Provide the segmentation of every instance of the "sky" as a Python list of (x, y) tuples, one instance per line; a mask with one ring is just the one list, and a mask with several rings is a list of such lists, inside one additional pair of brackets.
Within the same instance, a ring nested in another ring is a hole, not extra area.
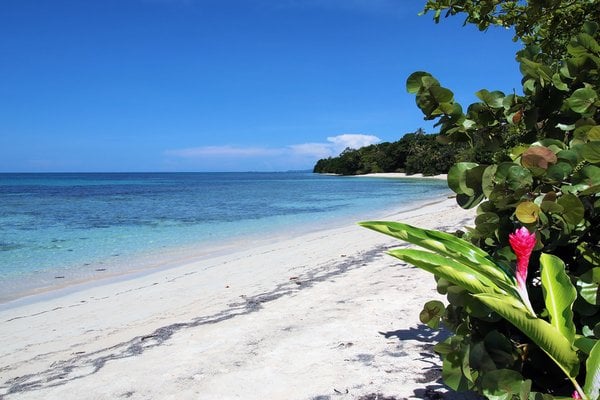
[(514, 57), (520, 46), (512, 41), (512, 31), (498, 28), (482, 32), (471, 26), (463, 27), (462, 15), (434, 24), (431, 14), (418, 16), (426, 0), (1, 0), (0, 5), (0, 172), (134, 172), (191, 171), (278, 171), (310, 169), (319, 158), (338, 155), (346, 147), (356, 148), (373, 143), (398, 140), (403, 134), (422, 128), (429, 133), (436, 132), (430, 121), (424, 121), (413, 96), (405, 91), (405, 79), (414, 71), (430, 71), (465, 106), (477, 100), (474, 93), (482, 89), (520, 92), (520, 73)]

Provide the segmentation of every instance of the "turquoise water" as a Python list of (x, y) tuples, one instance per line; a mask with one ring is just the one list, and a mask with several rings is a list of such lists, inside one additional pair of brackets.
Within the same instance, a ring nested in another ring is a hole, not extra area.
[(112, 273), (143, 269), (166, 262), (168, 254), (198, 254), (229, 242), (234, 243), (251, 238), (322, 228), (348, 217), (358, 220), (372, 216), (374, 211), (391, 208), (407, 208), (416, 201), (441, 198), (449, 192), (444, 181), (430, 180), (363, 178), (324, 176), (302, 172), (283, 173), (179, 173), (93, 174), (0, 174), (0, 301), (16, 297), (25, 292), (61, 284), (67, 281), (91, 279)]

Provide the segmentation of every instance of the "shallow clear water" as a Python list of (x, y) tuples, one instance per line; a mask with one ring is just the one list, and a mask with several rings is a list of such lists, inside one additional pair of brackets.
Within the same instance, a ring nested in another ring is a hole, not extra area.
[(248, 237), (258, 237), (284, 231), (295, 231), (323, 227), (349, 216), (360, 220), (372, 212), (388, 208), (407, 208), (416, 201), (440, 198), (449, 192), (444, 181), (341, 177), (324, 176), (301, 172), (283, 173), (182, 173), (88, 174), (0, 174), (0, 301), (23, 291), (57, 284), (57, 280), (90, 278), (110, 272), (139, 269), (157, 264), (158, 255), (181, 249), (206, 248)]

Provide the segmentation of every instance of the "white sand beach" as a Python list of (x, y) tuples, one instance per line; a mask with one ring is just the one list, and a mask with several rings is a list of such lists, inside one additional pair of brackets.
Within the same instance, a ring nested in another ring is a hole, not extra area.
[(390, 173), (372, 173), (360, 175), (352, 175), (357, 177), (361, 177), (392, 178), (425, 179), (436, 179), (447, 180), (447, 174), (429, 175), (424, 175), (420, 173), (416, 174), (410, 174), (402, 173), (392, 172)]
[[(277, 240), (257, 247), (143, 275), (90, 287), (0, 311), (2, 350), (0, 357), (0, 399), (359, 399), (378, 398), (373, 394), (398, 398), (433, 398), (444, 390), (439, 382), (440, 364), (431, 347), (440, 336), (419, 323), (418, 316), (424, 301), (438, 297), (432, 276), (386, 255), (385, 250), (405, 244), (357, 226), (353, 220), (345, 226)], [(472, 223), (473, 212), (460, 209), (452, 198), (388, 217), (415, 225), (451, 231)]]

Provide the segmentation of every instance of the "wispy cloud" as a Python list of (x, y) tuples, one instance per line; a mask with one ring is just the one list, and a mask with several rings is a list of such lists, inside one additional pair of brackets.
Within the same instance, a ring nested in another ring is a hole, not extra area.
[(317, 159), (338, 155), (346, 148), (358, 148), (380, 142), (379, 138), (373, 135), (355, 134), (343, 134), (329, 137), (323, 142), (314, 142), (295, 144), (279, 147), (241, 146), (224, 145), (220, 146), (206, 146), (167, 150), (164, 154), (172, 160), (185, 160), (189, 162), (200, 161), (207, 165), (212, 162), (225, 163), (232, 165), (237, 161), (244, 165), (254, 162), (271, 165), (275, 169), (311, 168)]
[(172, 156), (186, 158), (209, 157), (254, 157), (269, 156), (281, 154), (281, 149), (274, 148), (258, 147), (223, 146), (205, 146), (201, 147), (196, 147), (172, 150), (168, 150), (164, 153), (168, 156)]

